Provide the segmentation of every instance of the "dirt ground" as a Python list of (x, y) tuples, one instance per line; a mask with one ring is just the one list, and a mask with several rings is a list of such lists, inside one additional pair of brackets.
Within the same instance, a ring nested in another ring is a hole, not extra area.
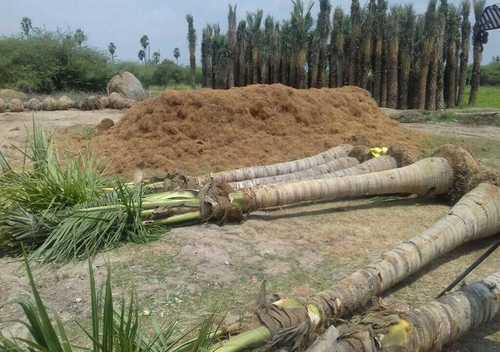
[[(434, 201), (419, 201), (411, 199), (375, 198), (367, 200), (316, 204), (256, 213), (239, 225), (218, 226), (210, 224), (173, 229), (157, 241), (146, 245), (126, 244), (112, 251), (100, 254), (95, 260), (98, 282), (104, 281), (107, 262), (111, 265), (114, 285), (118, 294), (124, 293), (134, 286), (144, 311), (152, 313), (142, 318), (146, 321), (178, 317), (184, 326), (191, 326), (200, 318), (216, 308), (229, 312), (228, 319), (249, 319), (262, 281), (266, 279), (270, 292), (306, 297), (328, 287), (337, 280), (370, 261), (382, 251), (425, 230), (449, 210), (448, 205)], [(84, 323), (89, 319), (88, 275), (86, 262), (63, 265), (35, 266), (35, 276), (46, 304), (65, 321), (79, 321)], [(388, 295), (415, 304), (421, 304), (433, 298), (489, 246), (493, 240), (484, 240), (465, 246), (446, 256), (391, 291)], [(406, 127), (440, 135), (429, 135), (426, 143), (429, 148), (441, 143), (455, 142), (468, 145), (480, 159), (491, 165), (500, 165), (500, 134), (494, 135), (491, 128), (464, 127), (456, 125), (410, 125)], [(29, 293), (29, 289), (21, 263), (17, 259), (0, 257), (0, 332), (21, 332), (21, 324), (8, 321), (21, 317), (20, 310), (12, 302)], [(448, 351), (500, 351), (500, 321), (496, 322), (469, 334)], [(119, 120), (121, 112), (71, 112), (48, 113), (41, 121), (48, 127), (92, 126), (105, 117)], [(0, 114), (0, 140), (2, 145), (22, 142), (22, 128), (31, 122), (31, 114)], [(467, 282), (472, 282), (498, 270), (500, 266), (500, 252), (493, 255), (471, 275)]]

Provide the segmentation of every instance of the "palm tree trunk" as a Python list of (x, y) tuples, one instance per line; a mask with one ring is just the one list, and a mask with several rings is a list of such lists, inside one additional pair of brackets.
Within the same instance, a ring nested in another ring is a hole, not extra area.
[(388, 74), (388, 80), (387, 107), (392, 108), (398, 108), (398, 93), (399, 89), (398, 84), (399, 83), (398, 78), (399, 62), (398, 64), (399, 46), (399, 32), (397, 23), (398, 19), (394, 13), (390, 16), (393, 17), (390, 22), (395, 22), (391, 27), (394, 31), (389, 37), (390, 42), (388, 45), (388, 68), (387, 66)]
[(425, 109), (432, 111), (436, 110), (436, 101), (440, 98), (437, 98), (438, 94), (438, 83), (440, 72), (439, 74), (441, 64), (440, 55), (442, 55), (442, 51), (437, 43), (433, 49), (432, 58), (430, 62), (426, 94), (426, 100)]
[(469, 61), (470, 43), (471, 26), (469, 21), (470, 11), (470, 1), (468, 0), (463, 1), (461, 9), (462, 13), (461, 43), (460, 59), (459, 76), (458, 82), (457, 105), (462, 107), (464, 104), (465, 89), (467, 77), (467, 70)]
[(288, 174), (254, 179), (242, 181), (230, 184), (233, 190), (237, 190), (266, 185), (316, 179), (322, 179), (360, 175), (387, 170), (394, 169), (400, 166), (395, 158), (391, 156), (382, 156), (367, 161), (360, 164), (358, 160), (354, 158), (342, 158), (306, 170)]
[(451, 41), (448, 45), (448, 54), (446, 72), (446, 78), (447, 86), (446, 90), (447, 94), (446, 98), (447, 108), (454, 108), (456, 103), (456, 95), (457, 91), (456, 84), (456, 72), (457, 68), (456, 55), (456, 50), (457, 50), (455, 41)]
[[(292, 323), (284, 324), (283, 328), (292, 328), (298, 326), (302, 323), (308, 321), (313, 329), (335, 319), (339, 319), (351, 314), (368, 304), (372, 298), (382, 294), (387, 290), (442, 256), (469, 242), (497, 234), (500, 230), (500, 189), (490, 184), (481, 184), (465, 196), (452, 208), (450, 212), (422, 234), (400, 244), (392, 250), (385, 252), (377, 259), (363, 268), (354, 272), (338, 282), (330, 289), (312, 297), (306, 305), (302, 305), (304, 313), (299, 320)], [(256, 346), (263, 345), (273, 337), (269, 326), (262, 326), (254, 330), (244, 333), (229, 340), (217, 351), (222, 352), (234, 352), (242, 350), (251, 342)], [(403, 349), (408, 351), (421, 350), (418, 348)], [(411, 329), (402, 329), (402, 331), (416, 331)], [(367, 351), (361, 348), (355, 351)], [(444, 314), (448, 316), (456, 316), (452, 314)], [(471, 307), (481, 307), (472, 304)], [(458, 317), (462, 318), (464, 315), (459, 314)], [(449, 331), (459, 331), (450, 328)], [(483, 312), (479, 308), (477, 313)], [(466, 317), (477, 316), (473, 314)], [(496, 310), (500, 306), (496, 304)]]
[(472, 79), (471, 77), (471, 88), (469, 100), (469, 106), (475, 106), (477, 102), (477, 98), (480, 85), (481, 64), (482, 58), (482, 45), (474, 39), (473, 54)]

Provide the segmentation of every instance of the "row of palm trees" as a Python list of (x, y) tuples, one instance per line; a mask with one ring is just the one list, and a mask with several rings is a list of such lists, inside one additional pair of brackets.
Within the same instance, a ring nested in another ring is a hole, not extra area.
[[(238, 22), (236, 6), (229, 6), (227, 32), (223, 32), (218, 24), (209, 24), (203, 29), (201, 45), (202, 86), (221, 89), (260, 83), (280, 83), (298, 88), (325, 87), (339, 87), (345, 85), (356, 85), (369, 90), (380, 105), (393, 108), (415, 108), (432, 110), (464, 104), (466, 83), (468, 79), (469, 52), (471, 47), (473, 30), (469, 20), (471, 9), (471, 0), (462, 0), (459, 7), (444, 0), (430, 0), (425, 14), (417, 14), (411, 5), (389, 7), (387, 0), (369, 0), (366, 6), (361, 6), (359, 0), (352, 0), (350, 15), (339, 8), (333, 9), (329, 0), (319, 0), (320, 12), (315, 20), (312, 14), (312, 5), (306, 5), (303, 0), (293, 0), (290, 17), (283, 21), (277, 21), (271, 16), (264, 17), (262, 9), (248, 14)], [(474, 62), (470, 103), (474, 103), (477, 94), (479, 67), (481, 60), (481, 47), (478, 43), (474, 48)], [(191, 64), (192, 70), (196, 68), (195, 53), (196, 39), (192, 16), (188, 16)], [(473, 0), (476, 19), (480, 16), (485, 5), (485, 0)]]

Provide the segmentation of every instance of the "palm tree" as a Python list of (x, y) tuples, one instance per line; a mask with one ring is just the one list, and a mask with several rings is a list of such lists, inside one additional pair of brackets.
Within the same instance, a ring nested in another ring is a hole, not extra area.
[(247, 65), (246, 59), (247, 41), (247, 25), (245, 20), (241, 20), (238, 25), (237, 32), (237, 45), (235, 73), (235, 86), (243, 86), (247, 84), (247, 77), (246, 73)]
[(475, 22), (473, 34), (473, 62), (471, 82), (471, 88), (469, 100), (469, 105), (472, 106), (476, 105), (477, 97), (479, 89), (480, 83), (480, 69), (482, 58), (482, 52), (483, 50), (482, 43), (479, 42), (478, 38), (479, 30), (478, 23), (483, 13), (486, 2), (486, 0), (473, 0), (474, 8)]
[(399, 51), (399, 18), (401, 15), (402, 10), (401, 6), (396, 6), (391, 9), (391, 12), (387, 22), (387, 27), (386, 40), (388, 44), (387, 61), (387, 107), (392, 108), (398, 108), (398, 85)]
[(274, 66), (273, 62), (274, 46), (275, 27), (274, 20), (272, 16), (266, 16), (264, 23), (264, 31), (262, 47), (262, 64), (263, 68), (262, 73), (262, 83), (268, 84), (272, 83)]
[(147, 57), (147, 61), (145, 56), (145, 62), (146, 63), (150, 61), (150, 43), (149, 38), (147, 35), (143, 35), (140, 39), (140, 43), (143, 49), (145, 54), (148, 53)]
[(352, 0), (351, 7), (351, 27), (350, 44), (350, 48), (349, 59), (350, 63), (348, 66), (348, 79), (350, 85), (355, 85), (358, 83), (359, 69), (359, 49), (361, 34), (361, 9), (360, 5), (359, 0)]
[(307, 48), (309, 37), (309, 33), (313, 25), (313, 21), (311, 11), (313, 4), (309, 4), (306, 9), (303, 0), (293, 0), (293, 9), (291, 15), (291, 30), (294, 43), (293, 43), (295, 54), (295, 69), (296, 73), (295, 84), (295, 88), (305, 88), (305, 68), (307, 57)]
[(140, 61), (143, 61), (145, 63), (146, 54), (144, 50), (142, 49), (140, 49), (138, 53), (138, 57)]
[(82, 29), (77, 29), (75, 32), (73, 37), (77, 44), (81, 47), (84, 41), (85, 42), (87, 40), (87, 36), (86, 35), (83, 31)]
[(445, 83), (445, 65), (444, 63), (447, 57), (448, 48), (448, 44), (445, 39), (447, 31), (448, 7), (448, 0), (440, 0), (440, 4), (436, 20), (436, 27), (434, 51), (432, 55), (430, 70), (430, 77), (429, 86), (427, 94), (426, 108), (429, 110), (444, 109), (445, 107), (444, 97)]
[(331, 30), (331, 23), (330, 19), (332, 6), (331, 5), (330, 0), (320, 0), (320, 11), (318, 15), (317, 28), (318, 37), (319, 43), (319, 49), (317, 70), (316, 87), (320, 88), (326, 85), (326, 72), (328, 57), (328, 40)]
[(373, 48), (373, 34), (374, 30), (373, 28), (377, 11), (376, 0), (370, 0), (367, 8), (363, 10), (363, 16), (361, 44), (360, 52), (361, 56), (360, 65), (360, 79), (359, 83), (362, 88), (369, 90), (373, 93), (372, 80), (373, 72), (372, 68)]
[(457, 104), (458, 106), (462, 106), (464, 103), (464, 99), (465, 87), (467, 75), (467, 71), (469, 59), (470, 43), (471, 30), (471, 26), (469, 18), (470, 16), (470, 0), (463, 0), (461, 6), (462, 25), (461, 30), (461, 38), (460, 59), (460, 63), (458, 83)]
[(228, 30), (227, 35), (228, 47), (230, 56), (227, 71), (228, 69), (228, 88), (234, 87), (235, 83), (235, 62), (237, 58), (236, 55), (237, 31), (237, 17), (236, 12), (237, 6), (235, 5), (233, 6), (229, 5), (228, 24)]
[(374, 52), (374, 83), (373, 94), (375, 99), (380, 105), (382, 102), (382, 83), (384, 79), (383, 53), (384, 41), (384, 35), (385, 31), (384, 29), (386, 17), (387, 8), (388, 8), (387, 0), (378, 0), (377, 5), (377, 12), (375, 22), (375, 29)]
[(188, 38), (190, 57), (191, 79), (191, 84), (193, 88), (196, 86), (196, 32), (194, 26), (194, 21), (193, 16), (188, 14), (186, 17), (186, 20), (188, 24)]
[(429, 82), (428, 78), (429, 74), (431, 58), (434, 48), (436, 38), (437, 26), (437, 0), (430, 0), (427, 9), (424, 20), (424, 31), (423, 36), (421, 39), (419, 51), (419, 61), (418, 65), (419, 69), (418, 78), (418, 98), (417, 109), (426, 109), (427, 89)]
[(33, 28), (31, 19), (28, 17), (23, 17), (21, 21), (21, 28), (24, 35), (28, 40), (31, 36), (31, 32)]
[(446, 69), (445, 74), (445, 85), (444, 90), (447, 107), (452, 108), (456, 106), (457, 83), (456, 81), (458, 65), (457, 58), (457, 54), (460, 38), (460, 15), (458, 9), (453, 5), (448, 8), (448, 19), (446, 40), (448, 44)]
[(159, 64), (161, 59), (161, 55), (159, 51), (155, 51), (152, 56), (153, 57), (152, 62), (153, 64), (157, 65)]
[(178, 62), (181, 55), (180, 52), (179, 48), (174, 48), (173, 55), (176, 61), (177, 66), (179, 62)]
[(311, 88), (316, 86), (317, 70), (318, 62), (319, 40), (317, 31), (313, 31), (308, 34), (307, 55), (307, 82), (306, 87)]
[(409, 85), (410, 81), (412, 56), (414, 50), (413, 46), (415, 34), (416, 20), (416, 16), (412, 5), (406, 5), (403, 10), (403, 14), (400, 19), (400, 27), (401, 31), (400, 36), (400, 62), (399, 85), (399, 107), (402, 109), (409, 109)]
[(114, 60), (116, 49), (117, 49), (115, 44), (113, 43), (115, 42), (110, 42), (108, 45), (108, 50), (111, 56), (111, 61), (114, 62)]
[(263, 10), (259, 9), (254, 13), (247, 13), (247, 21), (249, 44), (248, 52), (249, 68), (248, 66), (249, 74), (249, 84), (261, 83), (261, 58), (262, 36), (261, 26), (263, 17)]
[(213, 74), (212, 51), (212, 46), (213, 28), (211, 25), (207, 25), (203, 31), (201, 48), (202, 78), (203, 76), (202, 83), (202, 87), (213, 87), (212, 78)]
[(344, 48), (345, 42), (344, 38), (345, 25), (344, 12), (341, 7), (337, 7), (333, 15), (333, 23), (332, 36), (330, 46), (330, 87), (341, 87), (344, 83)]

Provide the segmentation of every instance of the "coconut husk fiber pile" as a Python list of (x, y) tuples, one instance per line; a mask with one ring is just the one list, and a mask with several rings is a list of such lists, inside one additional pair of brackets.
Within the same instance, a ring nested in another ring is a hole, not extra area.
[(169, 172), (180, 172), (186, 174), (199, 174), (233, 168), (279, 162), (306, 157), (343, 143), (360, 144), (371, 146), (389, 146), (396, 143), (403, 144), (415, 149), (419, 138), (417, 134), (400, 128), (399, 124), (384, 115), (366, 91), (356, 87), (346, 87), (335, 89), (320, 89), (298, 90), (281, 85), (257, 85), (229, 90), (211, 90), (205, 89), (185, 92), (167, 91), (158, 97), (147, 100), (132, 107), (116, 126), (96, 136), (91, 143), (100, 156), (107, 160), (108, 171), (115, 174), (129, 174), (138, 169), (159, 169)]

